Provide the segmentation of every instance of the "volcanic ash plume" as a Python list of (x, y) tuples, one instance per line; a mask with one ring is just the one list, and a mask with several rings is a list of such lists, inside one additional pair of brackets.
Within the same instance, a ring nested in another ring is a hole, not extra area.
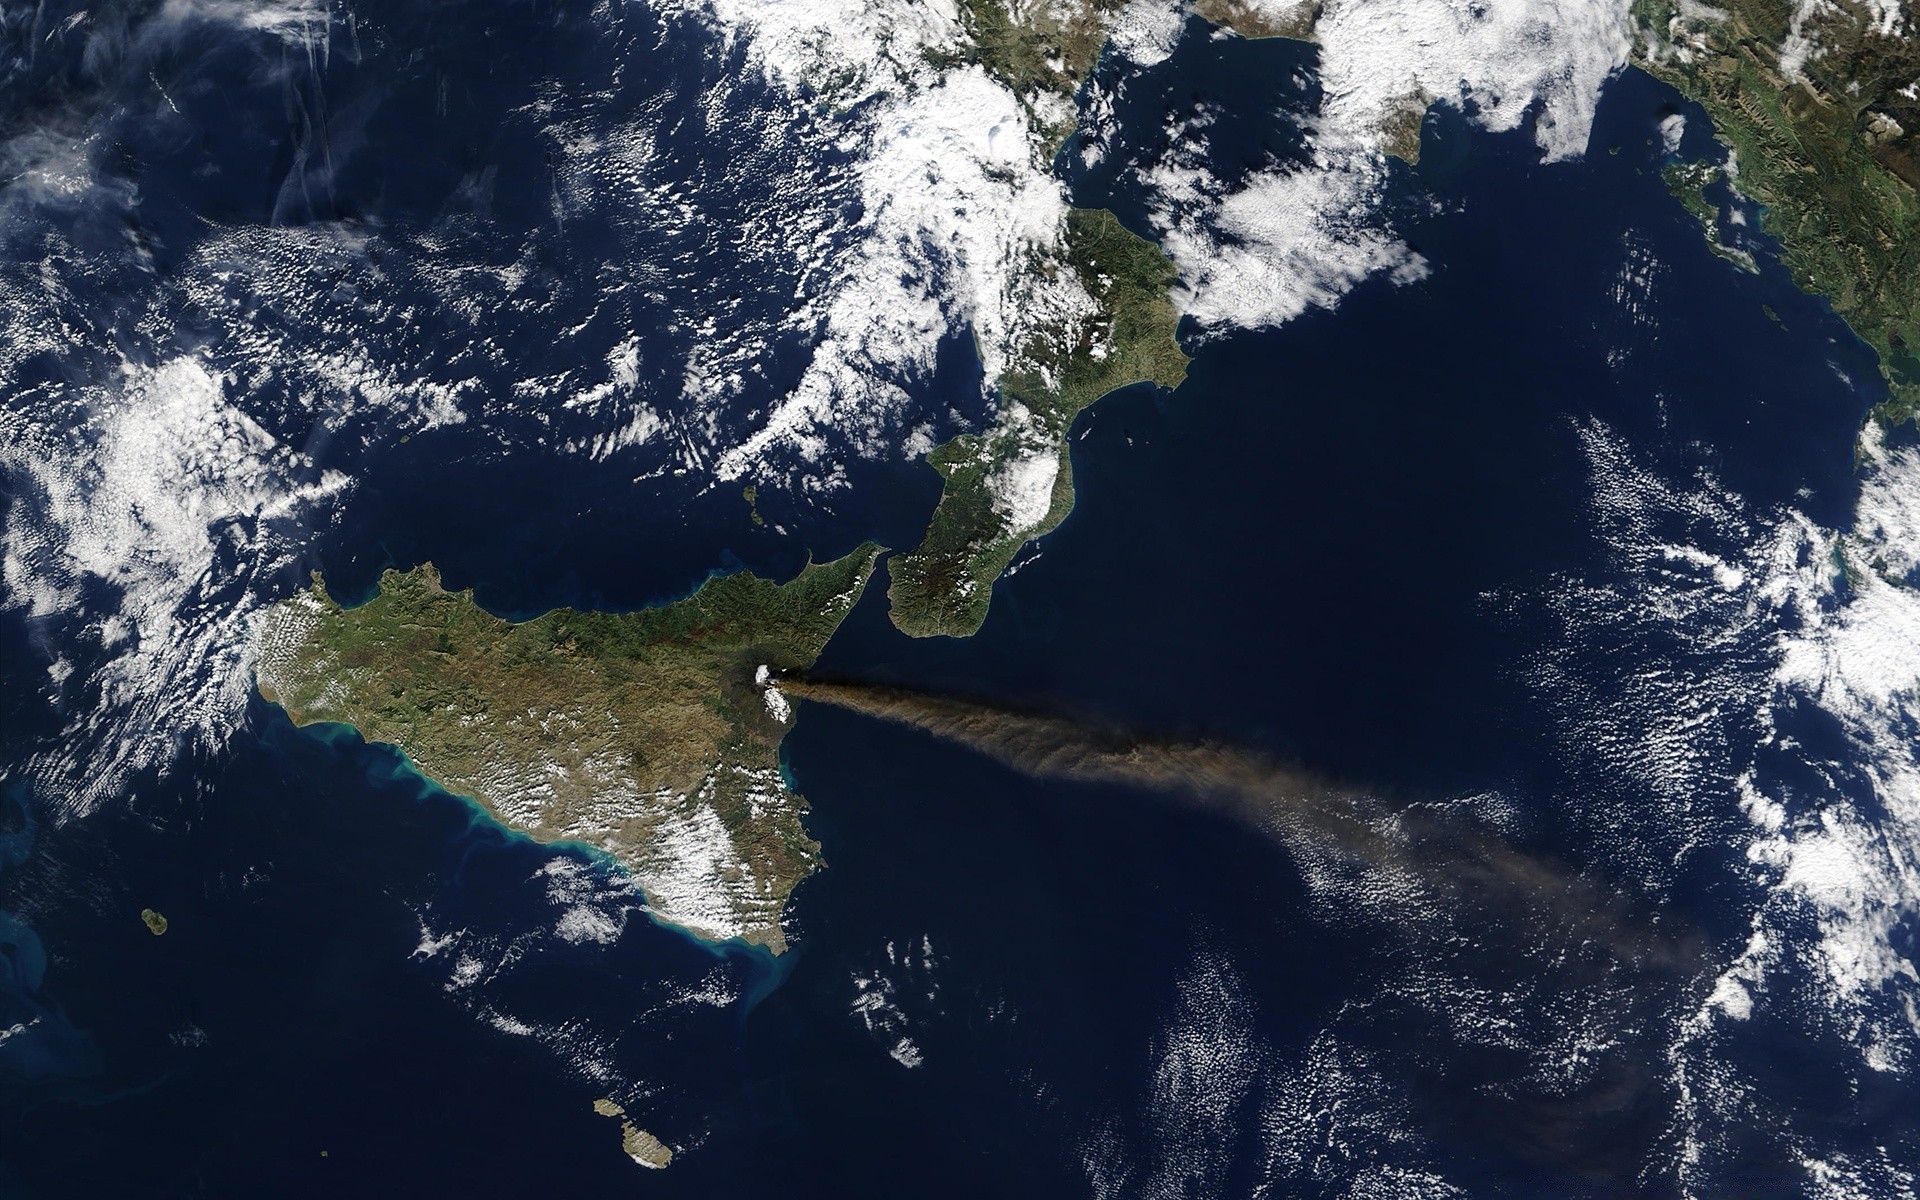
[(1628, 962), (1678, 968), (1690, 954), (1678, 942), (1627, 915), (1624, 904), (1584, 878), (1546, 860), (1524, 853), (1482, 828), (1466, 825), (1427, 809), (1391, 803), (1381, 796), (1220, 743), (1159, 741), (1050, 714), (1017, 711), (964, 698), (847, 681), (788, 676), (767, 683), (785, 694), (911, 727), (973, 750), (1032, 777), (1143, 788), (1187, 806), (1226, 817), (1269, 837), (1298, 859), (1324, 860), (1330, 854), (1359, 869), (1391, 873), (1444, 900), (1492, 907), (1511, 920), (1548, 919)]

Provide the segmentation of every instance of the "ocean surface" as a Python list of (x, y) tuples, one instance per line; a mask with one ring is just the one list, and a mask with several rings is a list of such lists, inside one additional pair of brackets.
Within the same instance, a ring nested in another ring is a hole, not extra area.
[[(37, 1017), (32, 1034), (0, 1038), (0, 1194), (19, 1197), (596, 1194), (871, 1197), (1348, 1195), (1348, 1158), (1403, 1165), (1402, 1196), (1426, 1170), (1479, 1197), (1660, 1195), (1637, 1171), (1660, 1156), (1676, 1086), (1655, 1032), (1661, 1013), (1700, 1002), (1697, 970), (1609, 973), (1603, 989), (1618, 1024), (1577, 1088), (1535, 1083), (1527, 1052), (1386, 996), (1381, 980), (1418, 969), (1430, 946), (1374, 911), (1352, 910), (1281, 846), (1146, 792), (1027, 779), (963, 749), (845, 712), (804, 707), (783, 752), (829, 866), (794, 896), (790, 956), (705, 944), (651, 923), (605, 865), (508, 834), (350, 734), (300, 731), (258, 700), (226, 750), (83, 821), (50, 828), (16, 789), (0, 854), (0, 1028)], [(1757, 275), (1718, 258), (1661, 182), (1663, 117), (1689, 115), (1687, 153), (1705, 149), (1706, 118), (1631, 71), (1610, 85), (1585, 159), (1546, 166), (1525, 131), (1492, 136), (1443, 111), (1430, 116), (1401, 227), (1432, 273), (1407, 287), (1376, 279), (1278, 331), (1206, 342), (1177, 392), (1131, 389), (1101, 400), (1074, 428), (1075, 512), (998, 584), (990, 620), (974, 639), (915, 642), (890, 629), (879, 579), (821, 660), (821, 671), (1073, 713), (1154, 735), (1218, 739), (1417, 802), (1498, 793), (1510, 842), (1598, 879), (1688, 938), (1706, 975), (1746, 939), (1748, 894), (1730, 883), (1739, 848), (1703, 851), (1650, 892), (1592, 814), (1659, 802), (1614, 795), (1570, 765), (1533, 668), (1568, 645), (1543, 593), (1612, 570), (1593, 505), (1592, 432), (1676, 476), (1706, 470), (1756, 510), (1790, 505), (1832, 528), (1851, 519), (1854, 437), (1875, 394), (1872, 355), (1764, 255)], [(709, 569), (787, 570), (867, 536), (909, 545), (938, 491), (930, 471), (899, 469), (828, 514), (787, 514), (798, 541), (662, 500), (610, 473), (533, 469), (422, 438), (358, 468), (368, 479), (315, 563), (347, 594), (365, 594), (382, 566), (429, 559), (505, 614), (568, 604), (629, 608), (685, 592)], [(1195, 40), (1134, 90), (1125, 121), (1151, 131), (1167, 105), (1209, 96), (1229, 105), (1217, 154), (1298, 149), (1288, 106), (1311, 103), (1298, 46)], [(1492, 913), (1467, 913), (1444, 975), (1549, 1017), (1598, 985)], [(1781, 1050), (1767, 1069), (1842, 1141), (1913, 1136), (1911, 1093), (1839, 1096), (1814, 1051)], [(591, 1102), (608, 1095), (678, 1152), (667, 1171), (641, 1173)], [(1758, 1137), (1726, 1195), (1786, 1194), (1788, 1152)], [(610, 940), (569, 939), (562, 918), (580, 906), (618, 918)], [(21, 730), (41, 720), (31, 689), (13, 680), (1, 716)], [(1137, 222), (1121, 176), (1077, 182)], [(1656, 668), (1671, 646), (1616, 647)], [(1312, 1136), (1276, 1142), (1265, 1126), (1282, 1118)], [(170, 919), (157, 939), (136, 918), (145, 906)], [(1342, 1099), (1335, 1082), (1385, 1081)]]

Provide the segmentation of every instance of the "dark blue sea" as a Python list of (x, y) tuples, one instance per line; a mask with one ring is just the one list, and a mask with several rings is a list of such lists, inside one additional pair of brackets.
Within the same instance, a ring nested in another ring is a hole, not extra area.
[[(165, 1197), (612, 1194), (676, 1196), (963, 1197), (1349, 1195), (1366, 1163), (1421, 1162), (1471, 1196), (1657, 1196), (1675, 1086), (1658, 1031), (1664, 1014), (1698, 1003), (1699, 975), (1665, 970), (1610, 976), (1621, 1025), (1578, 1089), (1533, 1083), (1523, 1054), (1375, 995), (1421, 948), (1386, 920), (1332, 911), (1287, 852), (1233, 824), (1119, 787), (1030, 780), (961, 748), (838, 710), (803, 708), (783, 755), (829, 865), (794, 897), (790, 955), (702, 944), (631, 912), (617, 941), (572, 943), (551, 933), (578, 893), (617, 895), (604, 865), (510, 835), (408, 772), (394, 750), (301, 729), (257, 699), (231, 742), (82, 821), (44, 822), (30, 786), (11, 789), (0, 853), (0, 1026), (31, 1024), (0, 1043), (0, 1195)], [(1757, 511), (1789, 505), (1834, 528), (1850, 520), (1855, 435), (1875, 394), (1872, 354), (1763, 252), (1757, 275), (1718, 258), (1663, 184), (1659, 120), (1683, 105), (1665, 88), (1632, 71), (1610, 84), (1585, 158), (1544, 166), (1528, 132), (1489, 135), (1444, 109), (1428, 117), (1420, 167), (1401, 172), (1401, 231), (1433, 270), (1407, 287), (1376, 279), (1280, 330), (1201, 340), (1181, 388), (1123, 390), (1083, 414), (1072, 435), (1077, 507), (996, 586), (991, 617), (976, 638), (914, 642), (890, 628), (880, 579), (827, 649), (821, 671), (1058, 711), (1169, 737), (1214, 738), (1414, 799), (1498, 792), (1513, 802), (1512, 840), (1579, 871), (1617, 870), (1579, 813), (1595, 784), (1569, 763), (1530, 670), (1563, 634), (1537, 596), (1567, 577), (1607, 577), (1582, 434), (1599, 423), (1639, 458), (1679, 479), (1705, 469)], [(630, 608), (687, 592), (710, 570), (787, 571), (869, 536), (910, 545), (938, 493), (930, 470), (876, 465), (836, 509), (777, 513), (795, 538), (752, 525), (731, 497), (681, 506), (624, 470), (500, 453), (474, 428), (315, 452), (364, 480), (312, 561), (345, 594), (366, 594), (383, 566), (429, 560), (503, 614), (567, 605)], [(1244, 162), (1297, 151), (1295, 113), (1312, 104), (1309, 49), (1197, 38), (1132, 86), (1123, 116), (1145, 147), (1167, 110), (1207, 99), (1227, 105), (1214, 152)], [(1750, 905), (1731, 845), (1698, 850), (1658, 892), (1661, 919), (1690, 931), (1703, 969), (1739, 951)], [(1865, 1096), (1839, 1086), (1816, 1055), (1783, 1053), (1769, 1068), (1841, 1147), (1913, 1137), (1912, 1090)], [(1487, 927), (1467, 960), (1493, 990), (1533, 980), (1516, 1004), (1551, 1012), (1557, 982), (1532, 943)], [(30, 631), (10, 617), (5, 636), (8, 738), (56, 728), (39, 703)], [(1795, 1164), (1784, 1140), (1757, 1136), (1718, 1195), (1788, 1195)], [(592, 1101), (610, 1095), (679, 1153), (665, 1172), (640, 1172)], [(394, 223), (454, 185), (398, 173), (384, 183), (334, 182)], [(1314, 1089), (1342, 1072), (1383, 1082), (1362, 1125), (1341, 1126), (1342, 1099)], [(1138, 223), (1141, 203), (1117, 171), (1075, 186)], [(533, 228), (546, 218), (539, 196), (497, 188), (494, 219)], [(1628, 260), (1658, 264), (1657, 280), (1630, 310), (1615, 294)], [(1276, 1112), (1316, 1132), (1285, 1162), (1265, 1136)], [(510, 170), (520, 149), (474, 143), (459, 152)], [(1689, 154), (1706, 150), (1706, 117), (1690, 108)], [(158, 939), (136, 917), (146, 906), (170, 919)], [(1589, 664), (1596, 680), (1632, 673), (1613, 659)], [(1618, 646), (1655, 667), (1668, 646)], [(293, 203), (262, 184), (250, 205)], [(1607, 879), (1634, 905), (1638, 881)]]

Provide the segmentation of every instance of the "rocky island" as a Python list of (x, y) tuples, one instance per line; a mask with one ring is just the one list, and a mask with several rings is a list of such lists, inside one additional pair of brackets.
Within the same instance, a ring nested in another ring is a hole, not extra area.
[(611, 1099), (604, 1098), (595, 1101), (593, 1106), (595, 1113), (618, 1122), (622, 1133), (622, 1149), (636, 1164), (653, 1169), (662, 1169), (670, 1165), (673, 1157), (672, 1151), (654, 1135), (639, 1127), (630, 1119), (621, 1105)]
[(434, 783), (479, 802), (499, 823), (543, 842), (580, 842), (608, 854), (637, 880), (656, 918), (710, 940), (738, 938), (782, 952), (784, 904), (795, 885), (819, 865), (818, 845), (803, 828), (804, 801), (783, 784), (777, 753), (789, 716), (778, 695), (757, 687), (756, 673), (808, 667), (861, 595), (881, 549), (871, 543), (836, 561), (812, 564), (784, 585), (745, 572), (711, 579), (686, 599), (632, 613), (556, 610), (526, 621), (509, 622), (475, 605), (470, 591), (447, 591), (431, 565), (384, 574), (377, 596), (351, 609), (336, 601), (317, 577), (311, 590), (272, 609), (261, 630), (256, 685), (299, 725), (330, 721), (353, 726), (368, 740), (396, 745)]

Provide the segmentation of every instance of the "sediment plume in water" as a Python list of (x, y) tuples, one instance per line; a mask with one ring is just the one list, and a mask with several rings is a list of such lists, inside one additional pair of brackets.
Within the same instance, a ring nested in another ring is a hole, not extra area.
[(982, 754), (1031, 777), (1132, 786), (1235, 821), (1273, 840), (1297, 858), (1323, 859), (1330, 853), (1358, 868), (1389, 873), (1445, 900), (1491, 908), (1505, 921), (1548, 922), (1634, 965), (1681, 969), (1695, 965), (1694, 936), (1662, 930), (1629, 914), (1627, 904), (1576, 872), (1512, 846), (1492, 832), (1423, 807), (1392, 802), (1387, 797), (1221, 743), (1155, 739), (1053, 714), (1020, 711), (966, 698), (845, 680), (783, 675), (767, 682), (792, 698), (825, 704), (914, 728)]

